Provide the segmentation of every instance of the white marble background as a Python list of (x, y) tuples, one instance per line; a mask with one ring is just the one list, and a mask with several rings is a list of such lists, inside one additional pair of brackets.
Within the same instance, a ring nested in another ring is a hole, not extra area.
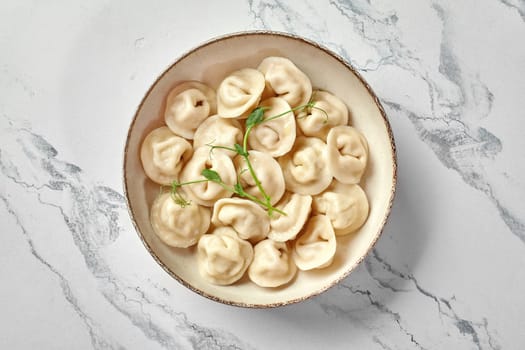
[[(0, 349), (294, 349), (523, 349), (525, 345), (525, 126), (522, 103), (525, 99), (525, 0), (380, 0), (285, 1), (281, 0), (215, 1), (129, 1), (3, 0), (0, 4), (0, 284)], [(165, 273), (146, 252), (133, 229), (122, 197), (121, 168), (124, 137), (136, 106), (155, 76), (186, 50), (211, 37), (234, 31), (265, 28), (300, 34), (328, 46), (352, 62), (377, 91), (391, 120), (398, 146), (399, 184), (392, 216), (378, 245), (354, 274), (327, 292), (304, 303), (271, 310), (240, 309), (215, 303), (186, 290)]]

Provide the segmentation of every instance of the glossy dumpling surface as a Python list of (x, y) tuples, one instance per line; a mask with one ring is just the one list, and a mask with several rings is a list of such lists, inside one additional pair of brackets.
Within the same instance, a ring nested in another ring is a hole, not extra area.
[(328, 92), (322, 91), (315, 91), (312, 95), (312, 99), (315, 103), (313, 108), (309, 108), (302, 110), (297, 113), (297, 123), (303, 134), (309, 136), (317, 137), (325, 141), (328, 133), (332, 127), (340, 125), (347, 125), (348, 121), (348, 110), (346, 106), (339, 98)]
[(248, 270), (248, 276), (253, 282), (262, 287), (277, 287), (287, 283), (296, 275), (297, 268), (292, 258), (291, 253), (286, 243), (280, 242), (276, 242), (270, 239), (266, 239), (258, 243), (254, 248), (254, 258)]
[(320, 139), (312, 137), (298, 137), (292, 150), (285, 155), (279, 158), (279, 163), (282, 168), (286, 184), (286, 190), (306, 195), (312, 195), (320, 193), (329, 186), (332, 180), (332, 175), (327, 165), (327, 145)]
[(308, 103), (312, 93), (312, 86), (310, 80), (293, 62), (286, 58), (282, 57), (266, 57), (260, 64), (258, 68), (264, 75), (265, 82), (269, 87), (277, 96), (285, 99), (292, 108)]
[(230, 227), (218, 227), (210, 234), (203, 235), (198, 242), (197, 257), (199, 271), (202, 277), (213, 284), (222, 285), (228, 285), (234, 283), (242, 277), (249, 266), (253, 259), (253, 250), (252, 245), (248, 242), (239, 238), (236, 232)]
[(329, 218), (324, 215), (317, 215), (311, 217), (295, 242), (294, 246), (293, 257), (298, 268), (302, 270), (308, 270), (326, 267), (330, 265), (335, 254), (336, 248), (336, 237)]
[(163, 193), (156, 198), (152, 206), (150, 218), (153, 230), (160, 239), (166, 244), (173, 247), (185, 248), (196, 244), (199, 239), (208, 229), (210, 224), (211, 210), (195, 203), (182, 207), (174, 202), (170, 193)]
[[(243, 139), (243, 133), (241, 124), (236, 120), (223, 118), (217, 115), (215, 115), (208, 118), (200, 124), (195, 133), (195, 137), (193, 143), (195, 148), (203, 146), (221, 146), (233, 148), (234, 143), (241, 144)], [(213, 152), (223, 152), (232, 158), (236, 153), (226, 149), (215, 148)]]
[[(209, 147), (204, 146), (196, 149), (193, 155), (181, 172), (180, 182), (187, 182), (206, 179), (200, 173), (205, 169), (211, 169), (218, 173), (225, 184), (231, 187), (236, 181), (236, 173), (231, 159), (226, 154), (219, 152), (211, 154)], [(211, 207), (218, 199), (231, 197), (233, 193), (214, 182), (210, 181), (196, 183), (183, 186), (191, 199), (202, 205)]]
[(334, 180), (330, 187), (322, 193), (314, 197), (313, 202), (314, 213), (321, 214), (328, 216), (334, 228), (336, 235), (344, 235), (354, 232), (362, 226), (368, 217), (369, 211), (369, 204), (365, 193), (359, 185), (355, 184), (344, 184)]
[(212, 221), (215, 226), (230, 226), (236, 231), (240, 238), (247, 240), (253, 243), (260, 241), (268, 236), (269, 228), (269, 218), (265, 210), (260, 206), (254, 202), (249, 200), (238, 198), (225, 198), (217, 201), (213, 208), (213, 214)]
[(309, 195), (299, 195), (301, 194), (286, 192), (276, 207), (284, 212), (288, 215), (282, 215), (274, 211), (272, 218), (270, 220), (270, 230), (268, 237), (274, 241), (285, 242), (289, 240), (293, 240), (304, 226), (308, 218), (311, 211), (312, 197)]
[(264, 113), (265, 119), (286, 113), (276, 119), (265, 121), (253, 128), (250, 134), (248, 141), (251, 148), (263, 152), (267, 153), (274, 157), (283, 155), (291, 150), (296, 138), (296, 127), (295, 116), (286, 100), (277, 97), (273, 97), (261, 102), (260, 106), (268, 108)]
[(203, 121), (209, 116), (216, 113), (216, 96), (215, 91), (203, 83), (196, 81), (188, 81), (176, 86), (169, 94), (166, 101), (166, 107), (164, 117), (166, 123), (172, 132), (187, 139), (193, 139), (195, 131), (202, 121)]
[(362, 134), (356, 129), (350, 126), (338, 126), (331, 129), (327, 136), (328, 156), (328, 166), (335, 179), (346, 184), (354, 184), (359, 183), (367, 165), (368, 157), (368, 143)]
[(193, 152), (191, 144), (184, 139), (172, 133), (170, 129), (164, 126), (154, 130), (147, 135), (142, 144), (141, 151), (141, 159), (144, 171), (150, 180), (162, 185), (169, 185), (173, 180), (177, 180), (180, 172), (184, 165), (191, 157)]
[(243, 68), (232, 73), (221, 82), (217, 91), (217, 96), (218, 114), (224, 118), (237, 118), (244, 117), (256, 107), (260, 100), (263, 91), (265, 87), (265, 82), (263, 74), (257, 70), (249, 68)]

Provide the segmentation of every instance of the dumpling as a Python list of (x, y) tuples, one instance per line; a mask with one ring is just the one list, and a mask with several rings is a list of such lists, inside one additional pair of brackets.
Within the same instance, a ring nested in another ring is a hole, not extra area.
[(249, 112), (256, 107), (260, 100), (263, 91), (265, 87), (265, 82), (263, 74), (257, 70), (249, 68), (245, 68), (236, 71), (232, 73), (221, 82), (217, 91), (218, 114), (224, 118), (238, 118), (247, 116)]
[(282, 57), (266, 57), (260, 64), (258, 68), (264, 75), (265, 82), (277, 96), (285, 99), (292, 108), (307, 104), (310, 99), (312, 92), (312, 86), (310, 80), (293, 62), (286, 58)]
[(294, 239), (303, 227), (307, 220), (311, 210), (312, 198), (310, 195), (299, 195), (301, 194), (287, 192), (283, 197), (276, 207), (284, 212), (288, 215), (280, 215), (276, 211), (270, 220), (270, 231), (267, 237), (275, 241), (282, 242)]
[(267, 237), (270, 227), (269, 218), (265, 210), (253, 201), (239, 198), (227, 198), (219, 200), (214, 204), (212, 222), (215, 226), (231, 226), (237, 233), (240, 238), (247, 240), (253, 243), (258, 242)]
[[(200, 147), (194, 150), (193, 156), (182, 170), (180, 178), (181, 183), (205, 179), (201, 174), (202, 170), (207, 169), (211, 169), (217, 172), (225, 184), (231, 187), (236, 183), (236, 173), (231, 159), (226, 154), (219, 152), (211, 154), (209, 147)], [(199, 204), (210, 207), (220, 198), (224, 198), (231, 197), (233, 193), (227, 189), (216, 183), (211, 181), (184, 185), (184, 189), (187, 190), (188, 196)]]
[(265, 87), (262, 94), (261, 99), (261, 100), (265, 100), (273, 97), (277, 97), (277, 95), (270, 85), (268, 81), (265, 81)]
[(324, 215), (318, 215), (310, 218), (294, 245), (293, 256), (295, 263), (300, 270), (309, 270), (317, 268), (323, 268), (328, 266), (332, 263), (336, 248), (336, 237), (329, 218)]
[(234, 283), (242, 277), (249, 266), (253, 259), (253, 250), (252, 245), (248, 242), (239, 238), (234, 230), (230, 227), (218, 227), (210, 234), (203, 235), (198, 242), (197, 257), (199, 271), (202, 277), (213, 284), (222, 285), (228, 285)]
[(193, 139), (195, 131), (202, 121), (203, 121), (209, 116), (216, 113), (216, 96), (215, 91), (203, 83), (196, 81), (188, 81), (178, 85), (172, 89), (167, 98), (164, 118), (167, 125), (172, 132), (187, 139)]
[[(249, 153), (249, 159), (255, 173), (267, 195), (270, 196), (272, 205), (278, 202), (284, 193), (285, 189), (285, 181), (279, 163), (269, 155), (258, 151), (250, 150)], [(234, 161), (235, 167), (240, 179), (240, 183), (246, 192), (264, 201), (264, 197), (259, 190), (247, 166), (244, 158), (240, 156), (235, 156)]]
[(158, 196), (152, 205), (150, 219), (152, 227), (157, 236), (166, 244), (173, 247), (185, 248), (196, 244), (199, 239), (208, 229), (210, 225), (211, 210), (195, 203), (182, 207), (174, 202), (170, 193), (166, 192)]
[(328, 166), (334, 177), (341, 182), (347, 184), (352, 184), (359, 183), (367, 165), (368, 155), (368, 146), (367, 141), (363, 135), (355, 128), (348, 126), (338, 126), (331, 129), (327, 138), (328, 151), (327, 156), (328, 162)]
[(337, 97), (330, 93), (323, 91), (315, 91), (312, 95), (312, 99), (315, 103), (315, 108), (304, 109), (297, 113), (297, 123), (304, 135), (316, 137), (326, 141), (327, 135), (331, 128), (335, 126), (348, 124), (348, 110), (345, 104)]
[(276, 242), (270, 239), (266, 239), (258, 243), (254, 248), (254, 258), (248, 270), (248, 276), (253, 282), (262, 287), (277, 287), (286, 284), (295, 276), (297, 269), (290, 252), (286, 243), (280, 242)]
[(313, 209), (315, 214), (323, 214), (329, 217), (336, 235), (343, 235), (351, 233), (355, 231), (361, 227), (367, 219), (369, 211), (369, 205), (366, 194), (358, 184), (344, 184), (334, 180), (327, 190), (313, 198)]
[(267, 153), (274, 157), (281, 156), (290, 151), (295, 141), (296, 135), (296, 124), (294, 115), (288, 103), (283, 98), (274, 97), (261, 102), (260, 106), (270, 108), (264, 112), (266, 119), (290, 111), (290, 112), (278, 118), (263, 122), (252, 129), (248, 141), (249, 144), (252, 149)]
[[(241, 124), (236, 119), (228, 119), (222, 118), (217, 115), (215, 115), (208, 118), (200, 124), (196, 131), (193, 143), (195, 148), (207, 145), (221, 146), (233, 148), (234, 143), (241, 144), (243, 140), (243, 133)], [(229, 157), (233, 157), (236, 153), (231, 151), (217, 148), (212, 151), (215, 152), (225, 152)]]
[(141, 151), (141, 159), (144, 171), (151, 180), (162, 185), (170, 185), (172, 181), (177, 180), (179, 174), (185, 163), (191, 158), (193, 150), (191, 144), (184, 139), (172, 133), (169, 128), (164, 126), (154, 130), (147, 135), (142, 144)]
[(287, 190), (305, 195), (312, 195), (320, 193), (329, 186), (332, 180), (332, 175), (327, 165), (327, 145), (320, 139), (312, 137), (298, 137), (292, 150), (285, 155), (279, 158), (279, 163), (283, 171)]

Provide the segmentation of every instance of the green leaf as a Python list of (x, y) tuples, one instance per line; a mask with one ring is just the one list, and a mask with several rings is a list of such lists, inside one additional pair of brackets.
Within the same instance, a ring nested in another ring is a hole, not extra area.
[(236, 143), (234, 146), (235, 151), (240, 155), (243, 156), (247, 157), (248, 155), (249, 154), (245, 151), (241, 145)]
[(244, 190), (242, 186), (238, 181), (234, 186), (235, 191), (238, 195), (243, 196), (244, 196), (245, 191)]
[(203, 169), (201, 173), (201, 175), (205, 177), (207, 180), (215, 182), (222, 182), (222, 180), (219, 174), (215, 171), (211, 169)]
[(264, 112), (269, 108), (267, 107), (257, 107), (251, 112), (246, 121), (246, 128), (255, 126), (259, 124), (263, 121), (264, 116)]

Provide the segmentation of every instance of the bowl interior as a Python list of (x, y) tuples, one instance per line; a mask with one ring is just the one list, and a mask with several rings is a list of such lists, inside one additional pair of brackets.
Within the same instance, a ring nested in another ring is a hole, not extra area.
[[(395, 188), (395, 151), (391, 131), (379, 104), (367, 86), (351, 68), (330, 52), (302, 39), (275, 33), (243, 33), (213, 40), (186, 54), (162, 74), (147, 93), (138, 109), (129, 131), (124, 158), (124, 182), (130, 212), (136, 228), (150, 253), (172, 276), (191, 289), (210, 298), (234, 305), (259, 307), (280, 305), (298, 301), (321, 292), (345, 277), (363, 258), (378, 238), (390, 210)], [(203, 280), (200, 276), (196, 265), (195, 248), (179, 249), (168, 247), (157, 238), (150, 225), (149, 210), (155, 197), (159, 192), (159, 186), (148, 180), (143, 172), (139, 155), (142, 141), (150, 131), (162, 125), (166, 97), (171, 88), (184, 80), (199, 80), (215, 88), (226, 75), (234, 70), (247, 67), (256, 67), (263, 58), (274, 55), (287, 57), (309, 76), (313, 86), (333, 93), (345, 102), (350, 112), (350, 123), (364, 134), (369, 144), (369, 162), (365, 176), (361, 184), (368, 196), (370, 207), (369, 218), (363, 227), (354, 234), (337, 238), (338, 246), (333, 264), (325, 269), (299, 273), (293, 282), (282, 288), (269, 289), (259, 287), (245, 278), (232, 286), (215, 286)]]

